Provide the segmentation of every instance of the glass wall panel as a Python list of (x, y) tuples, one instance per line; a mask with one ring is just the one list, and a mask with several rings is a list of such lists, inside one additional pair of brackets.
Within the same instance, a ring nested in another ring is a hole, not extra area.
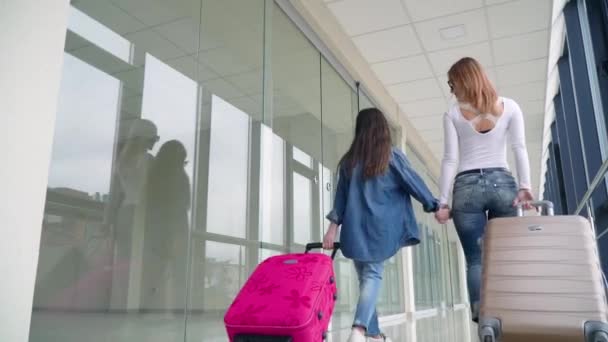
[(271, 7), (267, 9), (269, 22), (267, 22), (271, 43), (267, 50), (269, 54), (268, 62), (272, 83), (271, 106), (272, 110), (267, 111), (272, 118), (272, 128), (274, 133), (285, 141), (287, 148), (286, 163), (287, 171), (286, 190), (288, 220), (287, 243), (290, 250), (301, 251), (306, 243), (321, 240), (323, 229), (321, 225), (323, 218), (319, 176), (322, 165), (321, 82), (321, 56), (319, 52), (286, 15), (275, 2), (268, 2)]
[(30, 335), (30, 341), (81, 341), (85, 333), (88, 341), (121, 341), (144, 340), (183, 341), (186, 297), (187, 261), (196, 153), (196, 124), (198, 120), (198, 90), (196, 72), (201, 4), (199, 0), (178, 0), (167, 6), (157, 1), (143, 5), (138, 1), (81, 0), (71, 4), (49, 180), (42, 232)]
[[(460, 289), (463, 285), (459, 278), (460, 266), (458, 262), (458, 241), (452, 225), (444, 226), (437, 223), (432, 214), (424, 213), (422, 207), (417, 201), (413, 201), (415, 213), (419, 226), (421, 238), (421, 243), (413, 248), (414, 286), (416, 311), (442, 307), (451, 304), (463, 303), (460, 293)], [(420, 174), (432, 193), (438, 194), (438, 187), (436, 182), (432, 179), (423, 163), (413, 149), (407, 148), (407, 155), (414, 169)]]
[[(142, 1), (78, 0), (71, 5), (63, 72), (42, 234), (31, 328), (31, 341), (81, 341), (84, 332), (90, 341), (226, 341), (222, 317), (243, 284), (260, 261), (277, 254), (302, 251), (305, 242), (320, 241), (328, 222), (324, 217), (333, 205), (338, 162), (352, 141), (357, 111), (374, 105), (365, 94), (358, 98), (353, 86), (344, 81), (273, 0), (212, 0)], [(445, 255), (442, 232), (415, 203), (423, 243), (414, 249), (416, 301), (431, 307), (447, 299), (446, 289), (435, 283), (445, 281)], [(359, 285), (352, 262), (339, 255), (334, 265), (341, 287), (332, 329), (350, 328)], [(404, 311), (403, 269), (401, 253), (388, 260), (378, 308), (382, 316)], [(414, 167), (423, 175), (425, 168), (418, 159), (411, 157)], [(393, 126), (394, 143), (401, 143), (399, 129)]]
[[(321, 65), (321, 77), (323, 125), (323, 176), (323, 212), (325, 216), (333, 206), (334, 195), (337, 178), (338, 163), (351, 144), (354, 134), (354, 128), (357, 109), (357, 98), (356, 93), (329, 64), (326, 60), (322, 58)], [(345, 259), (339, 252), (335, 264), (335, 271), (340, 282), (340, 292), (333, 322), (333, 329), (347, 328), (352, 325), (352, 317), (358, 296), (358, 285), (357, 276), (351, 260)], [(327, 227), (329, 222), (324, 219), (323, 228)]]
[(207, 205), (208, 210), (206, 228), (207, 232), (247, 239), (247, 216), (250, 139), (251, 116), (217, 96), (212, 94), (212, 106), (209, 148), (209, 169), (208, 198), (213, 198)]
[(198, 125), (195, 213), (189, 264), (191, 276), (188, 289), (187, 341), (226, 341), (223, 316), (236, 295), (261, 258), (280, 252), (284, 237), (282, 208), (284, 200), (284, 142), (274, 136), (264, 120), (264, 24), (265, 0), (242, 1), (234, 0), (202, 0), (199, 51), (197, 58), (200, 118)]

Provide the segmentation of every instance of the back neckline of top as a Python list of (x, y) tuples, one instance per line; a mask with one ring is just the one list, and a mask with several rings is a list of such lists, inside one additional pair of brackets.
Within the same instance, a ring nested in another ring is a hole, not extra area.
[[(497, 101), (502, 102), (503, 107), (503, 111), (499, 116), (495, 116), (489, 113), (482, 114), (478, 114), (475, 118), (469, 120), (463, 115), (461, 107), (463, 106), (471, 108), (473, 112), (479, 113), (479, 111), (475, 109), (468, 103), (458, 102), (456, 108), (459, 118), (467, 123), (470, 128), (478, 135), (483, 136), (487, 136), (494, 132), (502, 118), (504, 117), (507, 111), (506, 101), (503, 97), (499, 97)], [(474, 124), (485, 116), (487, 120), (488, 116), (494, 119), (488, 119), (494, 123), (494, 125), (492, 129), (481, 132), (476, 129)], [(468, 109), (464, 108), (466, 110)]]

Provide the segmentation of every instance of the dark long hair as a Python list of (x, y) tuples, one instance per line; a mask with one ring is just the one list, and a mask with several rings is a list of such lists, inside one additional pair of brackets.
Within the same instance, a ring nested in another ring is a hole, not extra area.
[(380, 175), (386, 172), (389, 164), (391, 153), (391, 139), (389, 125), (387, 120), (383, 113), (377, 108), (368, 108), (360, 111), (357, 117), (356, 124), (355, 136), (349, 149), (340, 162), (340, 167), (344, 168), (347, 174), (351, 175), (354, 168), (359, 164), (362, 166), (362, 174), (365, 179)]

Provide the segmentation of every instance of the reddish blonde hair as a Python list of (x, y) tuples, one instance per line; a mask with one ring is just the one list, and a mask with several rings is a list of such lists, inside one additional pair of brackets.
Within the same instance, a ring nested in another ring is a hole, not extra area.
[(496, 104), (498, 100), (498, 95), (492, 83), (487, 76), (481, 64), (473, 58), (469, 57), (465, 57), (455, 63), (448, 72), (448, 80), (453, 83), (455, 87), (461, 91), (462, 95), (461, 101), (466, 101), (476, 109), (482, 113), (491, 113), (496, 115)]

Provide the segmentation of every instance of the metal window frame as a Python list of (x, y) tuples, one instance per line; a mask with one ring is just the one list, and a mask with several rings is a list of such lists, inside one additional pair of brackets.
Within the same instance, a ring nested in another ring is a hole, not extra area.
[[(571, 168), (574, 184), (574, 188), (575, 202), (578, 203), (582, 198), (589, 184), (585, 152), (581, 135), (581, 130), (579, 120), (579, 114), (575, 90), (573, 80), (571, 66), (572, 60), (568, 50), (559, 60), (558, 64), (560, 80), (560, 90), (562, 105), (562, 110), (561, 115), (565, 121), (564, 132), (565, 142), (569, 147)], [(583, 166), (581, 171), (579, 165)]]
[(556, 126), (554, 140), (559, 142), (560, 150), (560, 161), (563, 177), (562, 177), (565, 190), (568, 213), (570, 213), (576, 206), (575, 186), (573, 180), (573, 173), (572, 169), (570, 148), (568, 142), (565, 119), (562, 102), (562, 96), (559, 92), (554, 98), (555, 109), (556, 113)]

